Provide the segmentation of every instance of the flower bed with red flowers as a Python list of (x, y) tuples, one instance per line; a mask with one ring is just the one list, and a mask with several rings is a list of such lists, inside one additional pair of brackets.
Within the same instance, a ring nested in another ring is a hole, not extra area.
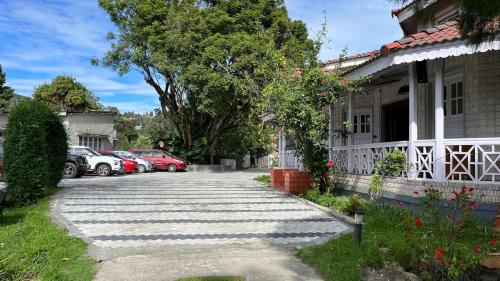
[[(414, 246), (411, 255), (411, 262), (412, 270), (417, 272), (426, 280), (453, 280), (462, 279), (479, 264), (482, 259), (496, 247), (497, 237), (483, 224), (474, 217), (474, 211), (478, 206), (478, 202), (473, 199), (474, 188), (463, 187), (460, 191), (454, 191), (451, 196), (452, 204), (445, 204), (442, 193), (432, 188), (426, 189), (425, 194), (422, 198), (423, 207), (421, 211), (414, 212), (404, 209), (401, 216), (401, 228), (405, 230), (405, 242)], [(447, 215), (442, 214), (443, 207), (447, 210)]]
[[(396, 202), (393, 207), (387, 205), (367, 202), (363, 208), (365, 212), (361, 246), (355, 246), (352, 241), (352, 234), (347, 234), (324, 244), (303, 249), (297, 254), (302, 261), (316, 269), (325, 280), (362, 280), (361, 268), (381, 268), (388, 264), (399, 264), (404, 270), (418, 274), (424, 280), (481, 280), (477, 277), (485, 272), (479, 263), (489, 252), (497, 251), (498, 237), (489, 229), (490, 225), (476, 219), (473, 214), (478, 204), (473, 198), (474, 190), (466, 187), (453, 193), (451, 202), (444, 200), (444, 196), (435, 189), (430, 188), (423, 194), (415, 194), (421, 196), (422, 209), (415, 205), (406, 209), (400, 202)], [(347, 197), (324, 194), (312, 190), (302, 196), (318, 204), (339, 210), (337, 202), (347, 201)], [(490, 280), (500, 280), (499, 275)], [(494, 275), (498, 273), (487, 271)]]

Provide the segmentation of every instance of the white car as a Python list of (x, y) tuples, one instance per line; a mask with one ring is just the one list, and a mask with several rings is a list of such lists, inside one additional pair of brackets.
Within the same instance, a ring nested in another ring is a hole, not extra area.
[(84, 146), (69, 146), (69, 153), (78, 155), (85, 156), (89, 165), (90, 165), (89, 172), (94, 172), (101, 176), (107, 176), (120, 173), (123, 169), (123, 165), (122, 160), (114, 157), (104, 156), (100, 154), (94, 150), (88, 147)]
[(130, 159), (137, 161), (138, 165), (138, 172), (141, 173), (152, 171), (154, 170), (154, 166), (152, 162), (149, 161), (139, 157), (127, 151), (112, 151), (115, 153), (120, 156), (125, 158)]

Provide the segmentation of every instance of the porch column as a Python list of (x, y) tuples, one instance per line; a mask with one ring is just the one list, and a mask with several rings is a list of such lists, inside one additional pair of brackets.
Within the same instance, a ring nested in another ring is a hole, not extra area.
[(329, 157), (330, 161), (333, 157), (332, 156), (332, 149), (334, 146), (334, 125), (335, 127), (334, 120), (334, 106), (333, 104), (329, 106), (329, 133), (328, 142), (329, 148), (328, 146), (329, 153)]
[(285, 154), (286, 146), (286, 139), (285, 134), (283, 130), (280, 130), (279, 135), (279, 148), (278, 146), (279, 154), (279, 165), (281, 168), (285, 168), (286, 160), (286, 152)]
[(353, 135), (353, 98), (351, 94), (348, 94), (348, 128), (347, 128), (350, 133), (349, 135), (348, 133), (348, 139), (347, 162), (347, 169), (348, 173), (353, 173), (353, 155), (352, 146), (354, 142)]
[(444, 62), (445, 61), (441, 60), (436, 61), (435, 80), (435, 100), (434, 104), (435, 114), (435, 132), (434, 161), (434, 180), (441, 182), (445, 180), (445, 157), (444, 134), (444, 110), (443, 106), (444, 94)]
[(415, 143), (418, 138), (417, 115), (417, 102), (416, 98), (417, 90), (417, 80), (416, 73), (414, 68), (414, 64), (409, 64), (408, 68), (409, 78), (409, 135), (408, 156), (408, 160), (410, 167), (408, 174), (408, 179), (414, 179), (417, 177), (416, 168), (416, 150)]

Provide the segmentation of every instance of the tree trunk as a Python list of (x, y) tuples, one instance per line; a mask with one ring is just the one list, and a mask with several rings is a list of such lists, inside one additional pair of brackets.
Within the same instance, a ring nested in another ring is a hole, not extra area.
[(323, 194), (327, 192), (325, 177), (322, 176), (320, 179), (319, 188), (320, 193)]

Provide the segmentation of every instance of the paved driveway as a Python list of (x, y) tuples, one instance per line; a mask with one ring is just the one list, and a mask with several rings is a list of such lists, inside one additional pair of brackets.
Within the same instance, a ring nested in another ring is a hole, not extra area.
[[(280, 280), (302, 280), (290, 277), (306, 274), (303, 280), (314, 280), (318, 276), (299, 265), (293, 270), (293, 247), (323, 242), (341, 232), (347, 231), (349, 227), (323, 211), (278, 191), (263, 186), (251, 180), (258, 174), (241, 172), (223, 173), (188, 173), (157, 173), (105, 178), (93, 177), (64, 181), (65, 188), (53, 202), (53, 216), (67, 227), (71, 233), (88, 241), (90, 245), (90, 255), (109, 262), (103, 266), (103, 271), (109, 270), (97, 276), (103, 280), (125, 280), (123, 275), (118, 279), (113, 279), (117, 271), (129, 270), (135, 266), (137, 275), (132, 280), (140, 280), (140, 276), (146, 276), (151, 270), (143, 271), (150, 263), (140, 265), (134, 257), (146, 254), (151, 261), (166, 262), (172, 272), (179, 272), (171, 275), (149, 276), (147, 280), (167, 280), (186, 275), (225, 273), (225, 267), (235, 267), (230, 258), (224, 266), (224, 260), (230, 252), (235, 257), (246, 258), (246, 264), (257, 263), (251, 267), (255, 271), (266, 271), (257, 267), (271, 265), (274, 261), (267, 261), (268, 265), (261, 265), (266, 257), (285, 257), (290, 265)], [(202, 261), (210, 261), (209, 267), (198, 265), (183, 269), (187, 258), (190, 262), (203, 256)], [(251, 275), (249, 267), (232, 273)], [(254, 280), (264, 280), (273, 276), (260, 276), (258, 272)]]

